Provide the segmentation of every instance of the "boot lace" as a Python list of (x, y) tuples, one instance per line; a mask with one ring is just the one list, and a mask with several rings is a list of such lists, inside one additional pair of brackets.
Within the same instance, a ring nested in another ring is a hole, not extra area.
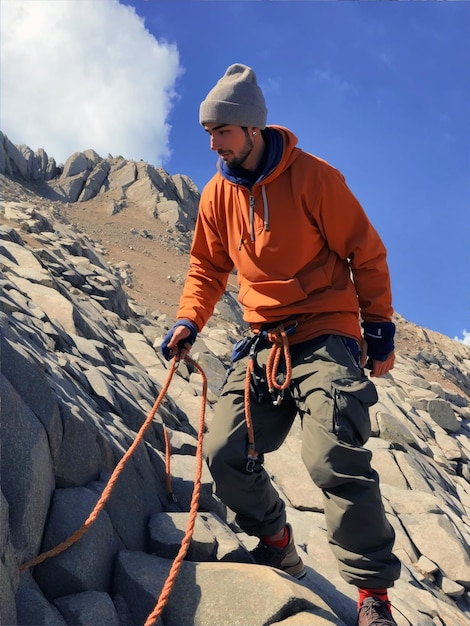
[(396, 622), (392, 619), (386, 603), (379, 600), (375, 600), (372, 602), (368, 602), (363, 604), (360, 610), (361, 616), (370, 620), (369, 626), (396, 626)]

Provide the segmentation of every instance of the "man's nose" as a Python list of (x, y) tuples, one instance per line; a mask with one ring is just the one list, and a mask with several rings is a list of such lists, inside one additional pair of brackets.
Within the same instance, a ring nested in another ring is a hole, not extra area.
[(211, 136), (210, 141), (210, 149), (214, 151), (216, 151), (218, 150), (220, 146), (220, 142), (213, 136)]

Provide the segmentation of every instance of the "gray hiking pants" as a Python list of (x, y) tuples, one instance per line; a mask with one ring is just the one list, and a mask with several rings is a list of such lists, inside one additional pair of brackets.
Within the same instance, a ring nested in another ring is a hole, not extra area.
[(265, 384), (265, 366), (271, 347), (269, 342), (262, 342), (256, 357), (256, 392), (264, 397), (252, 397), (250, 406), (256, 446), (259, 456), (252, 471), (247, 471), (247, 431), (245, 419), (244, 392), (247, 360), (246, 356), (235, 362), (223, 388), (205, 442), (205, 456), (215, 483), (216, 494), (236, 514), (239, 527), (249, 535), (262, 536), (274, 535), (286, 525), (285, 504), (280, 498), (263, 466), (263, 454), (279, 448), (286, 437), (297, 414), (302, 419), (302, 458), (315, 484), (323, 490), (325, 515), (329, 541), (344, 579), (358, 587), (375, 588), (390, 587), (400, 574), (400, 562), (392, 553), (395, 532), (386, 518), (380, 493), (378, 475), (371, 467), (371, 452), (362, 447), (371, 434), (368, 407), (377, 401), (376, 388), (359, 366), (350, 341), (336, 335), (324, 335), (291, 347), (292, 381), (280, 404), (275, 406)]

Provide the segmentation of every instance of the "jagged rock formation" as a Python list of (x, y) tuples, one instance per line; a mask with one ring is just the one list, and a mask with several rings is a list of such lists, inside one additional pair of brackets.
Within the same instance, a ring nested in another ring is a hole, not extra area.
[(15, 146), (0, 130), (0, 171), (11, 177), (17, 176), (24, 180), (33, 181), (47, 181), (61, 174), (62, 168), (57, 166), (55, 159), (49, 158), (45, 151), (41, 148), (35, 152), (25, 145)]
[[(2, 271), (0, 326), (1, 352), (1, 427), (0, 620), (1, 624), (142, 625), (155, 605), (185, 532), (193, 487), (202, 385), (200, 374), (185, 362), (180, 365), (145, 437), (120, 476), (106, 506), (85, 535), (69, 549), (20, 574), (19, 565), (58, 544), (79, 528), (98, 501), (115, 467), (134, 440), (168, 376), (168, 366), (157, 349), (173, 319), (130, 298), (120, 267), (107, 263), (106, 250), (67, 222), (55, 195), (47, 202), (32, 190), (58, 193), (66, 178), (89, 172), (82, 180), (82, 192), (99, 164), (112, 171), (111, 159), (98, 160), (92, 150), (74, 159), (54, 184), (30, 176), (19, 185), (22, 161), (2, 169), (18, 181), (4, 178), (0, 219), (0, 264)], [(404, 570), (391, 595), (398, 626), (458, 626), (470, 623), (470, 348), (440, 335), (415, 326), (396, 315), (399, 334), (397, 364), (392, 373), (377, 381), (380, 402), (372, 408), (373, 435), (368, 444), (380, 476), (387, 514), (397, 533), (396, 549)], [(266, 466), (285, 501), (309, 574), (300, 582), (251, 562), (249, 551), (256, 542), (239, 531), (230, 512), (213, 495), (210, 474), (203, 470), (200, 503), (193, 537), (174, 588), (158, 623), (169, 626), (346, 625), (355, 624), (355, 591), (340, 578), (326, 541), (321, 492), (312, 484), (300, 459), (300, 425), (296, 423), (282, 448), (266, 457)], [(233, 293), (228, 292), (193, 348), (192, 355), (208, 376), (207, 427), (234, 343), (244, 328)], [(148, 190), (157, 187), (149, 166), (126, 162), (113, 177), (103, 178), (99, 188), (106, 202), (126, 202), (133, 186)], [(163, 172), (156, 205), (172, 197), (189, 227), (195, 207)], [(168, 429), (172, 450), (172, 487), (178, 501), (169, 501), (166, 488), (163, 424)], [(127, 187), (119, 171), (142, 173)], [(160, 210), (151, 209), (154, 220), (161, 220)], [(189, 232), (180, 232), (183, 243), (191, 239)]]
[(178, 229), (180, 233), (190, 234), (195, 222), (199, 198), (199, 193), (193, 181), (184, 175), (171, 176), (162, 168), (156, 168), (142, 161), (138, 162), (129, 161), (121, 157), (108, 156), (105, 160), (93, 150), (75, 153), (68, 158), (64, 166), (57, 166), (54, 158), (49, 158), (43, 149), (33, 152), (29, 147), (22, 145), (16, 146), (0, 130), (0, 172), (32, 183), (42, 183), (40, 189), (42, 194), (52, 199), (67, 202), (85, 202), (101, 194), (106, 194), (109, 202), (108, 212), (111, 216), (124, 208), (129, 201), (139, 205), (140, 210)]

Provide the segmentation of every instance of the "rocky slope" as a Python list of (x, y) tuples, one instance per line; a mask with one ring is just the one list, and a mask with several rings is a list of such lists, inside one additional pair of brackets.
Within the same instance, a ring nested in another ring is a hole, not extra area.
[[(118, 462), (129, 449), (169, 376), (169, 367), (158, 351), (161, 338), (171, 325), (187, 265), (187, 253), (197, 208), (197, 191), (187, 177), (173, 177), (150, 166), (88, 153), (73, 155), (61, 169), (46, 156), (12, 144), (3, 135), (0, 220), (1, 308), (1, 423), (0, 624), (143, 625), (155, 606), (186, 531), (195, 477), (202, 388), (200, 373), (189, 363), (180, 364), (148, 430), (119, 477), (104, 508), (84, 536), (65, 551), (23, 571), (21, 565), (69, 537), (82, 525), (101, 497)], [(470, 348), (397, 317), (398, 335), (397, 364), (392, 373), (377, 382), (380, 402), (372, 408), (373, 435), (368, 444), (379, 472), (388, 516), (397, 533), (396, 550), (404, 569), (391, 595), (398, 626), (470, 625)], [(312, 484), (299, 458), (300, 424), (295, 424), (283, 447), (266, 458), (266, 465), (285, 502), (309, 574), (300, 582), (252, 563), (249, 552), (255, 541), (238, 530), (231, 513), (213, 496), (211, 479), (203, 465), (199, 506), (191, 541), (169, 599), (156, 623), (168, 626), (354, 625), (356, 592), (339, 577), (326, 540), (321, 493)], [(232, 285), (193, 348), (192, 356), (208, 377), (207, 428), (234, 342), (244, 330)], [(167, 493), (164, 426), (171, 442), (171, 484), (176, 503)]]

